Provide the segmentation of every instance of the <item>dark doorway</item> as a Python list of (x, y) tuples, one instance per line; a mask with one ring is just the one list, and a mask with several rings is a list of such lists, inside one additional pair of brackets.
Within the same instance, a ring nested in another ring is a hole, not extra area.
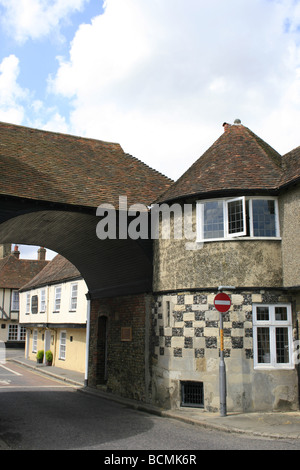
[(102, 316), (98, 318), (98, 334), (97, 339), (98, 337), (97, 348), (97, 384), (105, 384), (107, 379), (107, 316)]

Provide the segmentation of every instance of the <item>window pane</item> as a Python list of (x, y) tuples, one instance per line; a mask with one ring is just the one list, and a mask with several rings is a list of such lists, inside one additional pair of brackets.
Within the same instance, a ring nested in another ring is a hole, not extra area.
[(228, 202), (228, 233), (231, 234), (239, 233), (244, 231), (244, 220), (243, 201), (241, 200), (235, 200), (237, 201)]
[(72, 310), (76, 310), (77, 306), (77, 296), (78, 288), (77, 284), (73, 284), (71, 287), (71, 298), (70, 309)]
[(257, 321), (269, 321), (269, 308), (267, 307), (257, 307), (256, 314)]
[(9, 329), (8, 338), (9, 341), (16, 341), (18, 338), (18, 325), (9, 325)]
[(13, 291), (12, 294), (12, 299), (11, 310), (14, 311), (18, 311), (19, 309), (19, 292), (17, 291)]
[(224, 238), (224, 226), (223, 205), (223, 201), (212, 201), (204, 203), (203, 228), (203, 235), (204, 239), (220, 238)]
[(280, 321), (287, 321), (287, 307), (275, 307), (275, 320)]
[(288, 337), (288, 328), (282, 327), (278, 328), (276, 328), (276, 362), (279, 363), (289, 363), (289, 358)]
[(45, 312), (46, 308), (46, 293), (45, 289), (42, 289), (41, 292), (41, 303), (40, 312)]
[(275, 204), (275, 200), (267, 200), (253, 199), (252, 203), (253, 213), (253, 228), (254, 236), (267, 237), (276, 237), (276, 225)]
[(260, 327), (258, 328), (257, 329), (257, 353), (258, 363), (270, 363), (270, 343), (269, 332), (269, 328), (264, 328)]
[(59, 311), (60, 310), (61, 296), (61, 287), (56, 287), (55, 290), (55, 311)]
[(60, 338), (60, 359), (65, 359), (66, 355), (66, 333), (64, 332), (62, 332)]
[(37, 339), (38, 335), (37, 330), (34, 330), (33, 336), (32, 351), (33, 352), (37, 352)]
[(20, 340), (25, 341), (26, 337), (26, 328), (22, 326), (20, 328)]

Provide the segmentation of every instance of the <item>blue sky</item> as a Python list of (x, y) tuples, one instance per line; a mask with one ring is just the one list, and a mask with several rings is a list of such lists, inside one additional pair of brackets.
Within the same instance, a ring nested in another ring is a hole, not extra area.
[(132, 0), (19, 0), (0, 0), (0, 121), (120, 143), (124, 150), (175, 180), (222, 134), (224, 121), (233, 123), (236, 118), (283, 154), (300, 145), (300, 0)]

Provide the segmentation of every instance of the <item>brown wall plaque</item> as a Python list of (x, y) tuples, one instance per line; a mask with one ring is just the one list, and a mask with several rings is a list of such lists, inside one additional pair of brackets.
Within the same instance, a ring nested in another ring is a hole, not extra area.
[(121, 341), (132, 341), (132, 327), (121, 327)]

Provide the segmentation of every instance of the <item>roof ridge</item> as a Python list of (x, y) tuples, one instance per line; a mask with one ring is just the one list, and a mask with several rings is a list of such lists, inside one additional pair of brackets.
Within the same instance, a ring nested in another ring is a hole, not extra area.
[(9, 127), (14, 127), (22, 129), (24, 129), (24, 131), (33, 131), (38, 133), (42, 133), (64, 137), (70, 138), (76, 140), (80, 140), (91, 141), (99, 143), (108, 144), (122, 148), (120, 144), (116, 142), (114, 142), (106, 141), (95, 138), (78, 135), (65, 133), (63, 132), (53, 131), (45, 129), (41, 129), (29, 126), (20, 125), (20, 124), (9, 123), (2, 121), (0, 121), (0, 126)]
[(124, 152), (120, 144), (108, 142), (86, 137), (82, 137), (31, 128), (0, 122), (0, 159), (3, 166), (3, 184), (1, 188), (1, 194), (29, 199), (87, 207), (97, 207), (103, 203), (113, 203), (116, 207), (120, 193), (127, 195), (131, 204), (138, 202), (148, 205), (161, 193), (172, 184), (171, 180), (140, 160)]

